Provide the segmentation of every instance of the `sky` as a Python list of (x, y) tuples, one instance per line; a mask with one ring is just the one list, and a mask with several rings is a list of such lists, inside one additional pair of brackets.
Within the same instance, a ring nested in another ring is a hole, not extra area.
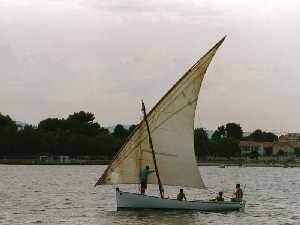
[(137, 123), (141, 118), (141, 99), (145, 100), (148, 111), (161, 97), (189, 68), (196, 61), (220, 39), (227, 34), (227, 38), (217, 53), (206, 74), (199, 97), (196, 121), (196, 125), (211, 129), (228, 122), (240, 123), (245, 131), (252, 131), (257, 128), (277, 132), (300, 132), (300, 106), (299, 102), (300, 90), (300, 44), (299, 39), (300, 29), (300, 2), (296, 0), (253, 0), (249, 1), (237, 0), (65, 0), (0, 0), (0, 113), (9, 115), (15, 120), (35, 124), (48, 117), (66, 117), (74, 112), (82, 110), (93, 112), (101, 126), (111, 126), (118, 123), (125, 124)]

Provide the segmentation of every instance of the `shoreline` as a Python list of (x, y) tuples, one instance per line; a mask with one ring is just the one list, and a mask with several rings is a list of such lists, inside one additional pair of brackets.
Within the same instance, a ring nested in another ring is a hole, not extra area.
[[(291, 163), (277, 161), (279, 162), (277, 162), (269, 163), (257, 161), (253, 162), (244, 162), (241, 164), (240, 162), (228, 160), (220, 161), (221, 160), (215, 161), (209, 160), (211, 161), (198, 161), (197, 164), (199, 166), (217, 166), (221, 168), (232, 167), (281, 167), (285, 168), (290, 167), (290, 168), (295, 167), (300, 167), (300, 162), (289, 162)], [(1, 159), (0, 161), (0, 165), (109, 165), (111, 161), (112, 160), (72, 160), (67, 162), (51, 161), (46, 162), (29, 159)]]
[(198, 162), (198, 166), (219, 166), (220, 168), (233, 167), (241, 167), (239, 168), (248, 167), (276, 167), (287, 168), (300, 167), (300, 163), (279, 163), (281, 162), (273, 163), (250, 163), (252, 162), (247, 163), (243, 163), (242, 165), (238, 163), (229, 163), (225, 161), (223, 162)]
[(71, 160), (67, 162), (61, 162), (57, 160), (46, 161), (42, 161), (29, 159), (7, 159), (3, 160), (4, 159), (0, 160), (0, 165), (109, 165), (111, 161), (112, 160)]

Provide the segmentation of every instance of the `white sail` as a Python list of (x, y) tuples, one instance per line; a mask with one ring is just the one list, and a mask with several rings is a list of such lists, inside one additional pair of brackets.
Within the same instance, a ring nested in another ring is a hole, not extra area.
[[(148, 114), (147, 117), (153, 142), (157, 165), (161, 181), (163, 185), (181, 186), (199, 188), (205, 188), (198, 169), (195, 157), (194, 148), (194, 119), (198, 96), (203, 78), (210, 63), (217, 50), (226, 37), (224, 37), (194, 65), (183, 75), (180, 79), (161, 99)], [(125, 184), (135, 184), (140, 183), (139, 173), (146, 165), (150, 165), (150, 169), (154, 169), (154, 165), (149, 144), (145, 121), (142, 121), (133, 132), (114, 159), (111, 164), (100, 178), (96, 184), (110, 184), (114, 183)], [(148, 178), (148, 183), (157, 184), (157, 179), (154, 172)], [(118, 178), (116, 181), (114, 177)]]

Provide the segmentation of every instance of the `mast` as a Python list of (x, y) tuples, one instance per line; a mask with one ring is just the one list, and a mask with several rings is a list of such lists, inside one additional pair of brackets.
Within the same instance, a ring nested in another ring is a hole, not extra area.
[(158, 182), (160, 194), (161, 198), (164, 198), (164, 194), (163, 187), (161, 182), (157, 165), (155, 154), (153, 146), (152, 139), (148, 122), (147, 118), (146, 109), (143, 100), (142, 101), (142, 109), (144, 117), (144, 121), (145, 119), (148, 134), (150, 147), (151, 148), (152, 156), (155, 168), (155, 171)]

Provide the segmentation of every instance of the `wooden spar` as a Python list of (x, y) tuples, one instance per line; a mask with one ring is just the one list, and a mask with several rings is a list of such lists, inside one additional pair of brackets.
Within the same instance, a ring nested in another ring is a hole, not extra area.
[(157, 177), (159, 188), (161, 198), (164, 198), (164, 194), (163, 187), (161, 182), (157, 165), (155, 154), (154, 150), (153, 145), (152, 139), (148, 122), (147, 118), (146, 109), (143, 100), (142, 101), (142, 109), (144, 117), (144, 119), (146, 124), (149, 140), (149, 142), (152, 153), (153, 160), (155, 168), (155, 172)]

